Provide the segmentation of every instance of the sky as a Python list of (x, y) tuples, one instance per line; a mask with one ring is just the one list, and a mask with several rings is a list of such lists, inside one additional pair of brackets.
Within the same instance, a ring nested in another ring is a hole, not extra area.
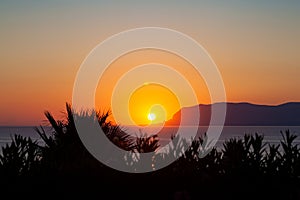
[[(0, 8), (0, 126), (21, 125), (38, 125), (44, 123), (43, 111), (49, 110), (58, 118), (62, 118), (66, 102), (72, 102), (72, 91), (77, 72), (82, 62), (95, 46), (112, 35), (129, 29), (149, 26), (162, 27), (176, 30), (188, 35), (194, 39), (205, 48), (218, 67), (223, 79), (228, 102), (248, 102), (262, 104), (275, 105), (291, 101), (300, 101), (300, 59), (299, 55), (300, 41), (300, 2), (295, 0), (249, 1), (234, 0), (228, 1), (156, 1), (74, 1), (66, 0), (64, 1), (1, 1)], [(106, 108), (110, 105), (109, 97), (102, 94), (96, 95), (97, 107)], [(210, 103), (209, 96), (205, 90), (197, 92), (199, 103)], [(156, 58), (160, 55), (150, 56), (158, 52), (144, 52), (145, 57), (141, 63), (150, 58)], [(111, 77), (119, 71), (112, 66), (111, 73), (106, 76)], [(112, 87), (108, 85), (105, 94), (111, 94)], [(179, 106), (175, 106), (166, 116), (170, 116)], [(124, 61), (121, 65), (130, 65), (131, 61)], [(166, 61), (170, 54), (161, 59)], [(117, 81), (103, 77), (104, 80)], [(149, 114), (143, 113), (146, 118)], [(187, 79), (192, 79), (189, 74)]]

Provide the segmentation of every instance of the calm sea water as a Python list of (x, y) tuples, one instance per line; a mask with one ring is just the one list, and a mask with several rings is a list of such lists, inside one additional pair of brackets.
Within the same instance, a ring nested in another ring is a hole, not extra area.
[[(294, 134), (298, 136), (295, 141), (295, 143), (300, 144), (300, 126), (289, 126), (291, 127), (283, 126), (224, 126), (220, 136), (216, 142), (216, 147), (222, 147), (224, 142), (229, 139), (234, 137), (237, 138), (242, 138), (246, 134), (252, 135), (256, 133), (264, 136), (264, 142), (271, 144), (279, 144), (282, 139), (281, 132), (286, 132), (284, 131), (289, 130), (291, 134)], [(158, 135), (161, 143), (165, 144), (169, 142), (171, 135), (177, 132), (177, 127), (170, 126), (161, 130)], [(160, 128), (154, 128), (148, 127), (140, 129), (133, 127), (126, 127), (129, 132), (133, 133), (138, 132), (147, 133), (145, 132), (152, 133), (150, 132), (157, 133)], [(196, 127), (187, 127), (182, 128), (182, 133), (186, 138), (190, 138), (196, 135), (191, 133)], [(200, 126), (197, 131), (196, 138), (202, 135), (207, 132), (207, 126)]]
[[(29, 137), (34, 140), (41, 144), (42, 142), (38, 134), (34, 129), (34, 127), (28, 126), (25, 127), (21, 126), (4, 126), (0, 127), (0, 146), (5, 146), (5, 144), (10, 143), (12, 138), (15, 134), (21, 135), (25, 137)], [(50, 134), (51, 134), (51, 130), (50, 127), (44, 127), (45, 130)]]
[[(254, 126), (228, 126), (224, 127), (220, 137), (215, 145), (221, 147), (223, 142), (227, 139), (234, 137), (243, 137), (245, 133), (252, 134), (256, 133), (264, 135), (265, 141), (272, 144), (278, 144), (282, 138), (280, 131), (290, 130), (290, 132), (298, 136), (295, 141), (296, 143), (300, 144), (300, 126), (282, 127), (284, 126), (258, 126), (260, 127)], [(11, 141), (11, 137), (15, 134), (18, 134), (23, 136), (30, 137), (35, 140), (42, 144), (42, 141), (37, 133), (34, 129), (34, 127), (0, 127), (0, 146), (3, 146)], [(169, 127), (164, 131), (169, 133), (167, 134), (165, 133), (160, 134), (160, 139), (163, 140), (169, 138), (171, 134), (170, 133), (176, 133), (176, 127)], [(199, 127), (198, 131), (198, 135), (205, 133), (208, 127)], [(183, 134), (190, 134), (191, 127), (185, 127), (183, 130)], [(155, 132), (156, 130), (144, 128), (141, 132)], [(138, 133), (140, 131), (137, 129), (130, 129), (132, 134)], [(51, 131), (50, 127), (45, 127), (46, 131), (51, 135)]]

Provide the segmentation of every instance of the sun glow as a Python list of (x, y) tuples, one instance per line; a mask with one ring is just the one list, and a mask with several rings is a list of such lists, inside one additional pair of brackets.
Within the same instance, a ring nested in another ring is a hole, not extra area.
[(180, 105), (177, 98), (175, 94), (174, 94), (168, 89), (161, 85), (149, 83), (150, 84), (145, 84), (141, 87), (135, 90), (130, 97), (129, 103), (129, 107), (128, 111), (132, 120), (135, 125), (142, 125), (140, 126), (159, 124), (163, 123), (171, 118), (174, 114), (176, 112), (180, 109)]
[[(171, 119), (176, 112), (182, 108), (197, 105), (201, 99), (201, 103), (210, 104), (210, 95), (207, 89), (205, 82), (190, 63), (176, 55), (165, 51), (148, 49), (131, 52), (115, 60), (107, 69), (99, 81), (96, 94), (95, 102), (95, 106), (98, 110), (102, 110), (108, 108), (112, 110), (112, 117), (110, 120), (122, 125), (133, 125), (144, 126), (161, 124)], [(148, 120), (148, 113), (154, 113), (156, 116), (155, 120)], [(193, 91), (198, 99), (191, 98)]]
[(148, 116), (148, 120), (151, 121), (152, 121), (156, 119), (156, 115), (153, 113), (149, 113)]

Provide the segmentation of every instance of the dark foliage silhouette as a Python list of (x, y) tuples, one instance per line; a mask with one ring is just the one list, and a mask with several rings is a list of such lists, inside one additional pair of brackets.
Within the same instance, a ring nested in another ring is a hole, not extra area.
[(0, 171), (2, 176), (5, 175), (18, 176), (30, 173), (37, 169), (37, 165), (39, 164), (40, 160), (42, 154), (40, 152), (36, 141), (32, 141), (31, 138), (23, 137), (19, 135), (15, 135), (12, 139), (12, 141), (10, 145), (6, 144), (6, 146), (2, 148), (2, 153), (0, 156)]
[[(187, 145), (186, 141), (176, 136), (172, 136), (171, 145), (167, 153), (155, 154), (160, 146), (157, 135), (148, 136), (144, 134), (135, 137), (127, 135), (120, 127), (111, 123), (108, 119), (110, 112), (95, 112), (95, 116), (91, 116), (89, 112), (81, 112), (80, 117), (94, 117), (109, 140), (117, 146), (129, 152), (124, 161), (130, 167), (134, 167), (142, 163), (149, 165), (154, 169), (159, 166), (160, 160), (178, 159), (168, 166), (157, 171), (141, 174), (133, 174), (116, 171), (97, 161), (84, 147), (76, 130), (73, 112), (70, 105), (66, 103), (66, 120), (55, 120), (49, 111), (44, 113), (51, 127), (50, 132), (41, 126), (35, 129), (44, 143), (38, 143), (28, 138), (16, 135), (12, 138), (12, 142), (3, 147), (0, 156), (0, 167), (1, 183), (0, 187), (9, 192), (22, 195), (40, 192), (42, 194), (63, 194), (74, 197), (78, 195), (108, 195), (112, 198), (149, 199), (200, 199), (204, 198), (219, 199), (300, 199), (300, 148), (295, 142), (296, 136), (291, 134), (289, 130), (282, 132), (282, 142), (278, 145), (265, 144), (263, 136), (256, 133), (252, 135), (247, 134), (242, 138), (233, 138), (226, 140), (221, 150), (214, 148), (203, 158), (203, 145), (207, 142), (205, 134), (192, 142), (191, 146), (184, 152), (183, 147)], [(152, 153), (152, 159), (145, 161), (142, 153)], [(140, 157), (130, 157), (130, 152), (140, 153)], [(115, 189), (119, 192), (108, 192)]]

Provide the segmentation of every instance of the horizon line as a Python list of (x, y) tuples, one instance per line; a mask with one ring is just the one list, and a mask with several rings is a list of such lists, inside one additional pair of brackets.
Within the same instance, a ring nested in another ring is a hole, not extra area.
[[(220, 104), (224, 103), (229, 104), (247, 104), (257, 106), (277, 107), (279, 107), (288, 104), (300, 104), (300, 101), (288, 101), (278, 104), (270, 105), (272, 104), (261, 104), (244, 101), (237, 102), (233, 102), (227, 101), (229, 102), (218, 102), (207, 104), (200, 103), (196, 105), (188, 106), (181, 107), (180, 109), (175, 112), (176, 113), (180, 111), (182, 109), (191, 108), (195, 106), (203, 105), (204, 106), (208, 106), (216, 104)], [(49, 125), (42, 125), (44, 120), (41, 120), (41, 123), (35, 125), (33, 124), (28, 124), (14, 125), (0, 124), (0, 127), (37, 127), (41, 126), (46, 127)]]

